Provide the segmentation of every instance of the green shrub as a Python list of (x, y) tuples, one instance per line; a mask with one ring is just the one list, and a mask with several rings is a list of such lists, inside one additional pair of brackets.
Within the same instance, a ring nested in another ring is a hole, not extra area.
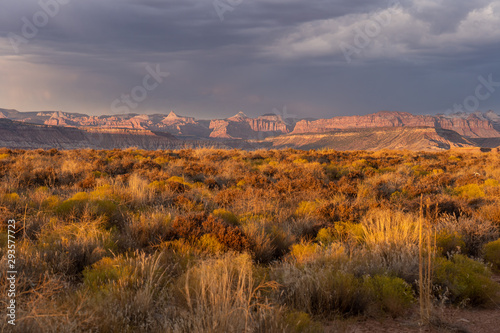
[(63, 217), (74, 216), (80, 216), (85, 212), (94, 217), (102, 217), (107, 223), (111, 220), (117, 219), (119, 215), (118, 206), (114, 201), (107, 198), (105, 194), (100, 192), (96, 195), (95, 191), (90, 193), (84, 192), (79, 192), (73, 195), (71, 198), (57, 204), (56, 198), (52, 198), (52, 204), (56, 206), (55, 210), (57, 214)]
[(353, 244), (357, 244), (363, 242), (363, 238), (365, 232), (362, 224), (358, 223), (348, 222), (339, 222), (341, 223), (336, 223), (331, 227), (327, 229), (333, 240)]
[(66, 216), (73, 213), (80, 214), (84, 211), (83, 210), (89, 201), (90, 197), (88, 193), (84, 192), (79, 192), (75, 194), (71, 198), (64, 201), (58, 205), (55, 212), (61, 215)]
[(497, 240), (486, 244), (485, 243), (484, 250), (484, 256), (485, 260), (493, 264), (493, 265), (496, 269), (500, 270), (500, 239)]
[(166, 187), (166, 185), (165, 181), (153, 181), (148, 185), (148, 189), (149, 188), (155, 192), (157, 192), (157, 193), (165, 191)]
[(300, 202), (295, 212), (295, 215), (301, 217), (311, 216), (311, 215), (315, 214), (315, 213), (319, 207), (320, 206), (318, 202), (314, 201), (303, 201), (301, 202)]
[(17, 193), (7, 193), (3, 195), (3, 201), (7, 202), (7, 203), (11, 204), (15, 203), (19, 201), (20, 197)]
[(378, 309), (391, 315), (394, 317), (401, 315), (414, 303), (415, 299), (410, 285), (400, 278), (381, 275), (376, 275), (372, 277), (365, 277), (364, 284), (365, 289), (370, 293), (374, 301), (373, 303)]
[(48, 209), (52, 209), (56, 208), (60, 204), (60, 200), (58, 196), (56, 195), (51, 195), (43, 200), (42, 203), (42, 207)]
[(334, 232), (331, 228), (323, 228), (319, 230), (316, 237), (316, 241), (323, 245), (328, 245), (335, 241), (336, 239)]
[(466, 246), (462, 249), (462, 253), (468, 254), (470, 256), (480, 256), (484, 245), (485, 244), (498, 238), (499, 235), (497, 227), (489, 221), (465, 216), (453, 217), (455, 216), (447, 216), (440, 220), (437, 226), (438, 233), (442, 232), (456, 234), (462, 239)]
[(460, 252), (466, 249), (466, 245), (464, 241), (462, 236), (456, 232), (451, 232), (443, 230), (436, 235), (436, 244), (437, 248), (441, 255), (445, 256), (449, 254), (462, 253)]
[(287, 327), (290, 332), (299, 333), (319, 333), (324, 331), (321, 323), (315, 321), (311, 319), (310, 315), (304, 312), (295, 311), (289, 313), (285, 315), (284, 320)]
[(282, 287), (280, 294), (280, 300), (289, 307), (299, 311), (324, 318), (331, 318), (338, 314), (345, 314), (354, 315), (362, 313), (366, 310), (369, 300), (363, 286), (362, 282), (353, 274), (341, 271), (330, 266), (303, 265), (299, 267), (290, 264), (286, 264), (275, 268), (271, 271), (271, 275)]
[(316, 260), (318, 257), (321, 250), (321, 246), (315, 243), (301, 243), (292, 245), (290, 254), (294, 260), (298, 263), (303, 263)]
[(91, 266), (85, 268), (83, 272), (83, 278), (84, 285), (93, 290), (105, 289), (107, 285), (118, 281), (121, 279), (129, 277), (131, 273), (130, 267), (126, 266), (126, 261), (122, 258), (115, 258), (105, 257)]
[(222, 244), (219, 241), (214, 235), (210, 234), (205, 234), (199, 238), (201, 239), (197, 240), (197, 241), (195, 245), (199, 247), (201, 251), (210, 253), (211, 254), (218, 254), (223, 253), (226, 249), (226, 247)]
[(474, 199), (483, 198), (485, 195), (485, 193), (481, 186), (477, 184), (468, 184), (456, 188), (456, 190), (457, 194), (465, 198), (470, 199)]
[(467, 303), (474, 306), (480, 306), (489, 305), (495, 302), (496, 295), (500, 290), (500, 286), (490, 279), (491, 273), (486, 266), (463, 255), (454, 255), (451, 259), (437, 258), (436, 260), (433, 278), (434, 282), (449, 292), (449, 298), (452, 303), (457, 304)]
[(215, 209), (212, 214), (213, 216), (218, 217), (222, 219), (226, 222), (234, 226), (240, 225), (239, 224), (239, 222), (237, 216), (233, 213), (224, 209)]

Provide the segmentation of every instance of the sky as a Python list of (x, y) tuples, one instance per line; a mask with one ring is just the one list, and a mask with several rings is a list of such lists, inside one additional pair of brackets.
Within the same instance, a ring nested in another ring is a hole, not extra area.
[(500, 1), (480, 0), (435, 0), (381, 1), (340, 0), (1, 0), (0, 5), (0, 107), (24, 111), (57, 110), (95, 115), (125, 113), (151, 114), (171, 112), (201, 118), (226, 118), (242, 110), (251, 117), (275, 112), (299, 117), (324, 118), (347, 115), (362, 115), (384, 110), (426, 114), (449, 113), (458, 111), (493, 110), (500, 114)]

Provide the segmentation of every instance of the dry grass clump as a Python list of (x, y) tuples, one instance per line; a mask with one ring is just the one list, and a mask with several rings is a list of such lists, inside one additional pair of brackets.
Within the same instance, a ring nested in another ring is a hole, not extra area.
[(135, 248), (142, 248), (157, 245), (168, 239), (171, 234), (172, 214), (161, 208), (157, 208), (150, 211), (142, 212), (135, 214), (130, 214), (125, 225), (124, 229), (125, 237), (121, 238), (124, 243), (131, 244), (128, 246)]
[(361, 224), (363, 231), (362, 239), (365, 245), (372, 251), (380, 251), (388, 254), (395, 253), (412, 244), (417, 244), (419, 235), (418, 230), (418, 221), (415, 216), (398, 211), (384, 210), (375, 210), (367, 213)]
[(184, 277), (184, 286), (182, 290), (187, 312), (180, 312), (181, 316), (175, 324), (180, 326), (182, 331), (211, 332), (245, 332), (266, 331), (271, 328), (279, 328), (274, 318), (275, 312), (279, 310), (273, 306), (265, 295), (278, 286), (273, 282), (260, 282), (255, 280), (253, 276), (251, 258), (247, 255), (237, 255), (228, 254), (219, 259), (211, 259), (200, 263), (187, 271)]

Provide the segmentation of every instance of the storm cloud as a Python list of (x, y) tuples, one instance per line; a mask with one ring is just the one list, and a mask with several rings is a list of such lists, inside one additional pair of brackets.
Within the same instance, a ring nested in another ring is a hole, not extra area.
[[(167, 113), (172, 109), (178, 113), (203, 118), (226, 117), (241, 111), (254, 117), (286, 107), (289, 113), (304, 117), (330, 117), (338, 115), (365, 114), (383, 110), (405, 111), (419, 114), (447, 112), (474, 92), (480, 76), (500, 82), (500, 1), (430, 0), (401, 1), (253, 0), (51, 0), (31, 1), (3, 0), (0, 4), (0, 107), (24, 110), (59, 110), (92, 114), (111, 114), (112, 102), (142, 84), (148, 68), (158, 66), (170, 74), (155, 89), (151, 89), (130, 112), (139, 113)], [(500, 111), (500, 91), (493, 91), (487, 99), (479, 101), (478, 109)]]

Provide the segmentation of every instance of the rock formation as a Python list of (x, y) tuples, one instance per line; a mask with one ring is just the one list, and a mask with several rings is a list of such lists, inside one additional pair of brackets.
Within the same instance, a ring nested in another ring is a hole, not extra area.
[[(151, 138), (163, 133), (167, 137), (171, 134), (182, 140), (217, 140), (234, 146), (254, 148), (258, 146), (295, 147), (347, 147), (365, 149), (372, 147), (412, 147), (444, 149), (448, 147), (463, 146), (496, 147), (500, 141), (500, 116), (492, 111), (483, 113), (477, 112), (470, 114), (463, 113), (440, 115), (414, 115), (409, 113), (384, 111), (361, 116), (348, 116), (325, 119), (305, 119), (297, 121), (290, 119), (284, 119), (280, 114), (268, 114), (254, 118), (248, 117), (243, 111), (226, 119), (203, 120), (179, 115), (172, 111), (168, 114), (124, 114), (93, 116), (59, 111), (27, 112), (19, 112), (15, 110), (0, 109), (0, 120), (11, 120), (28, 124), (49, 125), (51, 129), (46, 128), (45, 132), (57, 133), (53, 128), (74, 128), (84, 132), (88, 139), (89, 132), (110, 135), (140, 135)], [(373, 144), (366, 145), (358, 140), (372, 140)], [(158, 143), (151, 146), (164, 147), (157, 139), (151, 139)], [(8, 138), (0, 137), (0, 142), (7, 142)], [(350, 137), (346, 142), (341, 139)], [(246, 145), (243, 141), (248, 141), (250, 145)], [(397, 133), (402, 137), (391, 135)], [(2, 135), (7, 135), (5, 129)], [(276, 139), (265, 139), (272, 137)]]
[(361, 116), (357, 116), (337, 117), (329, 119), (321, 119), (312, 121), (302, 120), (297, 123), (293, 131), (294, 134), (301, 133), (322, 133), (344, 129), (366, 128), (399, 127), (428, 127), (452, 130), (463, 136), (474, 138), (483, 137), (500, 137), (500, 132), (496, 129), (492, 120), (488, 119), (481, 119), (477, 115), (473, 114), (468, 115), (467, 118), (423, 115), (414, 115), (404, 112), (393, 112), (383, 111), (378, 113)]

